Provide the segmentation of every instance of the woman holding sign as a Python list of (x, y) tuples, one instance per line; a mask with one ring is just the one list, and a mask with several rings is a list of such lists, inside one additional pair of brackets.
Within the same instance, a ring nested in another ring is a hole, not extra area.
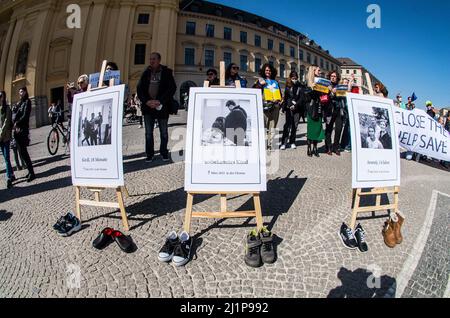
[(270, 150), (273, 150), (272, 144), (275, 133), (274, 133), (278, 123), (280, 108), (282, 99), (281, 95), (281, 91), (279, 83), (275, 80), (277, 73), (276, 69), (267, 62), (261, 69), (259, 74), (261, 77), (256, 82), (253, 87), (262, 89), (263, 93), (264, 121), (265, 127), (267, 134), (268, 146), (266, 147)]
[[(308, 68), (307, 83), (312, 90), (308, 93), (310, 100), (307, 110), (307, 142), (308, 148), (307, 153), (310, 158), (313, 154), (317, 157), (319, 157), (317, 148), (318, 142), (322, 142), (325, 136), (322, 123), (323, 117), (323, 107), (329, 103), (328, 94), (317, 90), (316, 84), (316, 79), (321, 77), (321, 68), (315, 65)], [(314, 149), (310, 149), (312, 145)]]

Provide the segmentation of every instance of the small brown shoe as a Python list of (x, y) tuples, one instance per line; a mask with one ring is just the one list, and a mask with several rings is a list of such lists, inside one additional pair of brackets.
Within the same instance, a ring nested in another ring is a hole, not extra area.
[(390, 248), (394, 248), (396, 246), (397, 242), (395, 234), (395, 228), (397, 224), (397, 222), (393, 222), (390, 218), (388, 221), (386, 221), (382, 232), (385, 244)]
[(401, 233), (401, 228), (404, 222), (405, 217), (398, 213), (396, 213), (398, 220), (397, 225), (395, 228), (395, 232), (396, 242), (397, 244), (401, 244), (403, 240), (403, 237)]

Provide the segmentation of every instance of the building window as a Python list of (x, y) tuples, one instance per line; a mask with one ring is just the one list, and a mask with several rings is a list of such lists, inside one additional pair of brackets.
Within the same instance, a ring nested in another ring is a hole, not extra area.
[(318, 65), (318, 60), (317, 56), (314, 56), (314, 65)]
[(307, 61), (310, 65), (311, 63), (311, 54), (309, 53), (307, 53)]
[(324, 68), (324, 61), (322, 57), (320, 60), (320, 67), (323, 68)]
[(269, 39), (268, 40), (268, 50), (273, 50), (274, 43), (273, 40)]
[(224, 52), (224, 58), (225, 66), (228, 67), (232, 62), (232, 53), (230, 52)]
[(301, 50), (299, 51), (300, 55), (299, 53), (300, 57), (300, 60), (303, 61), (304, 59), (304, 54), (303, 50)]
[(186, 34), (189, 35), (195, 35), (196, 31), (196, 23), (194, 22), (187, 22), (186, 25)]
[(141, 25), (149, 24), (149, 16), (151, 15), (147, 14), (139, 14), (138, 17), (138, 24), (143, 24)]
[(295, 58), (295, 48), (291, 46), (290, 49), (290, 56), (294, 58)]
[(350, 74), (350, 70), (347, 69), (346, 72), (346, 74)]
[(241, 43), (245, 43), (246, 45), (247, 41), (247, 32), (243, 31), (241, 31), (240, 34), (240, 41)]
[(195, 49), (193, 48), (185, 48), (185, 65), (187, 65), (191, 66), (195, 65)]
[(248, 68), (248, 59), (247, 55), (240, 55), (240, 70), (246, 72), (247, 72)]
[(227, 40), (232, 40), (232, 29), (227, 27), (224, 27), (224, 39)]
[(206, 36), (209, 37), (214, 37), (214, 31), (215, 29), (214, 25), (210, 24), (206, 24)]
[(357, 74), (357, 70), (354, 70), (354, 74), (356, 75)]
[(146, 44), (136, 44), (135, 47), (135, 51), (134, 64), (137, 65), (143, 65), (145, 64), (146, 48)]
[[(16, 66), (15, 74), (16, 78), (19, 77), (24, 77), (26, 73), (27, 68), (28, 56), (30, 48), (29, 44), (30, 43), (26, 42), (21, 45), (21, 46), (19, 50)], [(144, 56), (144, 63), (145, 61), (145, 54)]]
[(279, 51), (281, 54), (285, 54), (285, 44), (280, 42), (279, 45)]
[(291, 63), (291, 73), (293, 71), (297, 71), (297, 65), (295, 63)]
[(256, 73), (259, 72), (262, 66), (262, 62), (261, 58), (255, 58), (255, 71)]
[(285, 78), (285, 64), (280, 64), (280, 76), (281, 78)]
[(261, 36), (257, 35), (255, 35), (255, 46), (257, 47), (261, 47)]
[(326, 70), (329, 70), (329, 63), (330, 62), (326, 61)]
[(300, 78), (298, 78), (302, 81), (304, 81), (305, 80), (306, 70), (304, 65), (301, 65), (300, 68)]
[(205, 66), (209, 67), (213, 67), (214, 65), (214, 50), (208, 49), (206, 49), (205, 52)]

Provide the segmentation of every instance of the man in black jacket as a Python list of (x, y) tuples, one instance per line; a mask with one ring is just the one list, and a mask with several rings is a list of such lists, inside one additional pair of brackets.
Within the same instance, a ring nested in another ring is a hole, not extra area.
[(173, 100), (173, 96), (176, 91), (176, 84), (173, 75), (173, 71), (166, 66), (160, 64), (161, 60), (161, 55), (155, 52), (151, 54), (149, 67), (143, 73), (137, 87), (137, 91), (138, 97), (142, 104), (142, 111), (145, 121), (146, 147), (147, 162), (152, 162), (154, 154), (154, 141), (153, 132), (156, 120), (158, 123), (161, 140), (160, 153), (164, 161), (169, 161), (168, 142), (168, 120), (172, 106)]

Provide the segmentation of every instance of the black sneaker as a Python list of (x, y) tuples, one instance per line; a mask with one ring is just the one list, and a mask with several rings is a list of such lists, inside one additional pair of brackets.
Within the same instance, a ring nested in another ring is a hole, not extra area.
[(192, 244), (192, 240), (188, 233), (183, 231), (180, 235), (179, 238), (179, 244), (175, 247), (174, 254), (172, 260), (175, 266), (182, 266), (184, 265), (190, 260)]
[(343, 243), (346, 248), (352, 249), (356, 249), (358, 246), (358, 244), (351, 228), (350, 228), (344, 223), (343, 223), (340, 230), (339, 235), (339, 236)]
[(162, 158), (163, 162), (167, 162), (170, 161), (169, 155), (165, 155), (165, 157), (163, 154)]
[(154, 157), (152, 155), (151, 157), (147, 157), (145, 160), (145, 162), (149, 163), (153, 162)]
[(357, 241), (358, 247), (360, 251), (361, 252), (363, 253), (368, 251), (368, 246), (365, 239), (366, 235), (364, 230), (361, 225), (359, 223), (355, 230), (355, 234), (354, 234)]
[(60, 235), (64, 237), (67, 237), (80, 230), (81, 228), (81, 223), (79, 219), (78, 218), (71, 214), (65, 223), (64, 222), (58, 230), (57, 230)]
[(165, 243), (159, 252), (158, 257), (159, 261), (165, 262), (169, 262), (173, 259), (175, 249), (180, 242), (177, 235), (175, 231), (172, 231), (168, 236)]
[(13, 186), (12, 180), (10, 179), (8, 179), (7, 182), (7, 189), (11, 189)]
[(262, 265), (261, 254), (261, 247), (262, 243), (259, 235), (256, 230), (257, 229), (253, 229), (249, 234), (246, 239), (246, 252), (244, 260), (245, 260), (246, 265), (256, 268), (261, 266)]
[(66, 223), (68, 219), (74, 215), (70, 212), (65, 215), (59, 218), (55, 224), (53, 225), (53, 229), (55, 230), (59, 230), (64, 223)]
[(260, 232), (260, 238), (262, 243), (261, 250), (261, 258), (264, 264), (272, 264), (274, 263), (276, 258), (273, 243), (273, 236), (271, 232), (265, 227), (264, 226)]

